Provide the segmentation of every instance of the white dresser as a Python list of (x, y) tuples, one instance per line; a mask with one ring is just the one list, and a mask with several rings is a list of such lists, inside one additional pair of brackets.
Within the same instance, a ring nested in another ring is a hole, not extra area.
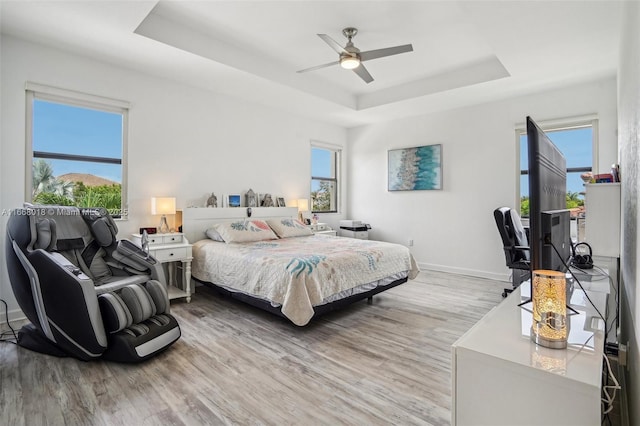
[[(523, 300), (521, 289), (528, 293), (529, 283), (523, 283), (512, 294), (477, 323), (452, 346), (452, 425), (562, 425), (599, 426), (601, 421), (601, 375), (603, 363), (604, 337), (604, 324), (585, 297), (585, 293), (579, 290), (573, 292), (570, 305), (580, 313), (570, 316), (570, 331), (567, 349), (551, 349), (539, 346), (530, 340), (532, 314), (516, 306)], [(589, 296), (605, 316), (607, 293), (589, 292)]]

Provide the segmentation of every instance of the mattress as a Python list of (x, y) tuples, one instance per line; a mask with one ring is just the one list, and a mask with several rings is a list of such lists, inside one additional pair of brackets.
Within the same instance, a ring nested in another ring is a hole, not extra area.
[(297, 325), (306, 325), (314, 314), (314, 307), (383, 285), (404, 277), (415, 278), (420, 271), (408, 249), (401, 245), (376, 241), (332, 237), (324, 234), (245, 243), (224, 243), (206, 239), (198, 241), (193, 246), (192, 276), (201, 281), (215, 284), (231, 291), (235, 291), (268, 301), (274, 306), (281, 306), (282, 314)]

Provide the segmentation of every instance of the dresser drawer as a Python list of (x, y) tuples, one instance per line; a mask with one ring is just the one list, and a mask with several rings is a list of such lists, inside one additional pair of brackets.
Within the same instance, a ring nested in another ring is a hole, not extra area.
[(166, 235), (162, 236), (162, 240), (161, 243), (163, 244), (180, 243), (184, 240), (183, 239), (181, 234), (178, 234), (174, 235)]
[(187, 257), (187, 247), (181, 247), (179, 248), (168, 248), (162, 249), (152, 250), (153, 254), (152, 254), (159, 262), (163, 262), (175, 260), (179, 260), (183, 259)]
[[(163, 237), (161, 236), (148, 235), (148, 241), (149, 245), (157, 245), (162, 244), (163, 240)], [(135, 241), (139, 246), (140, 244), (140, 239), (137, 240), (139, 241)]]
[[(151, 246), (157, 246), (169, 244), (179, 244), (185, 241), (183, 233), (171, 233), (169, 234), (148, 234), (148, 244)], [(142, 234), (132, 234), (132, 240), (136, 245), (141, 246), (142, 244)]]

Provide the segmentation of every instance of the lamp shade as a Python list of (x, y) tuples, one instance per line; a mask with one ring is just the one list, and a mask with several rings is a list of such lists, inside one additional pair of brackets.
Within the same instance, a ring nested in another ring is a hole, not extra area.
[(531, 338), (534, 342), (542, 346), (558, 349), (567, 347), (568, 328), (567, 323), (566, 290), (566, 283), (565, 274), (557, 271), (545, 270), (534, 270), (532, 276), (533, 283), (532, 288), (533, 320)]
[(298, 211), (302, 212), (310, 210), (309, 209), (309, 200), (307, 199), (298, 199), (297, 202)]
[(153, 215), (157, 215), (176, 214), (176, 201), (175, 197), (153, 197), (151, 200), (151, 212)]

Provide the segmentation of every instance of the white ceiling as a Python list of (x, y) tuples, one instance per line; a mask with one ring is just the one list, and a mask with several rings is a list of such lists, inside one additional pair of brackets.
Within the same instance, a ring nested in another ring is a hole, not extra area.
[[(0, 18), (1, 32), (203, 88), (347, 127), (485, 102), (616, 75), (621, 2), (613, 1), (234, 1), (1, 1)], [(368, 85), (352, 72), (335, 66), (301, 74), (297, 70), (337, 60), (337, 54), (315, 34), (326, 33), (341, 44), (347, 43), (340, 31), (349, 25), (360, 29), (353, 43), (363, 51), (411, 43), (413, 52), (365, 62), (375, 81)]]

